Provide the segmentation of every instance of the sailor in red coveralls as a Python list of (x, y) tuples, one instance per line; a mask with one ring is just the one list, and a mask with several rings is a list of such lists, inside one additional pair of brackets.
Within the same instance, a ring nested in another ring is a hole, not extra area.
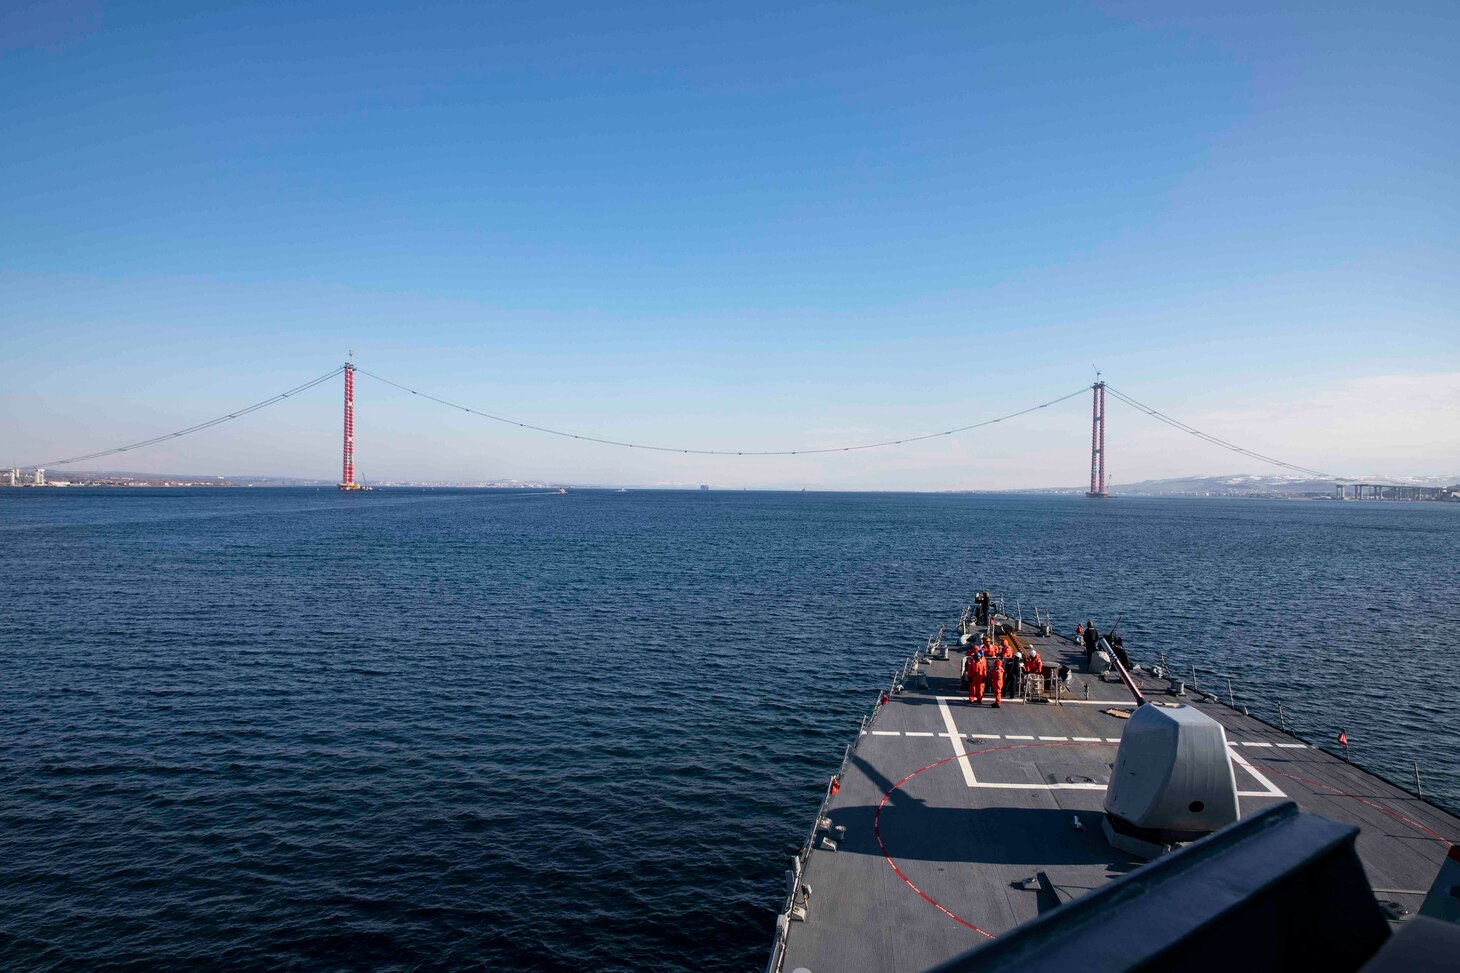
[(993, 708), (1001, 708), (1002, 692), (1004, 681), (1004, 673), (1003, 660), (996, 655), (988, 660), (988, 679), (992, 687), (994, 697)]
[(969, 678), (969, 702), (981, 705), (988, 673), (988, 665), (983, 650), (979, 649), (976, 653), (969, 655), (965, 665)]

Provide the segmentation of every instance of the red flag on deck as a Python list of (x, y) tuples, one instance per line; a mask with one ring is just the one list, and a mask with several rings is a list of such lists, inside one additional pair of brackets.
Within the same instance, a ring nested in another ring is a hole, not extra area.
[(1341, 730), (1336, 741), (1341, 745), (1348, 747), (1349, 741), (1346, 735), (1346, 731)]

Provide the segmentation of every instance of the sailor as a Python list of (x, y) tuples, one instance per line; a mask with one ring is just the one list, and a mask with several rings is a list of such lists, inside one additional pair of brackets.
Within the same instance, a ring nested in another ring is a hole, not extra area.
[(1006, 677), (1012, 679), (1011, 686), (1011, 694), (1018, 695), (1022, 693), (1022, 688), (1025, 660), (1022, 652), (1016, 652), (1013, 658), (1006, 663)]
[(971, 703), (982, 705), (988, 671), (988, 664), (984, 653), (981, 648), (973, 657), (973, 663), (969, 673), (970, 678), (969, 689), (969, 699)]
[(1078, 623), (1075, 632), (1075, 636), (1077, 640), (1082, 641), (1084, 628), (1083, 624)]
[(1099, 634), (1092, 621), (1087, 620), (1084, 627), (1083, 634), (1087, 669), (1089, 666), (1091, 658), (1098, 645), (1099, 638)]
[(969, 690), (971, 685), (972, 675), (977, 653), (977, 648), (971, 646), (966, 653), (961, 674), (961, 688), (964, 690)]
[(1029, 655), (1025, 658), (1024, 665), (1024, 670), (1027, 676), (1038, 676), (1042, 674), (1043, 668), (1043, 663), (1036, 648), (1031, 648)]
[(1000, 709), (1004, 682), (1004, 667), (1002, 658), (995, 657), (988, 660), (989, 664), (988, 677), (991, 683), (994, 697), (993, 707)]

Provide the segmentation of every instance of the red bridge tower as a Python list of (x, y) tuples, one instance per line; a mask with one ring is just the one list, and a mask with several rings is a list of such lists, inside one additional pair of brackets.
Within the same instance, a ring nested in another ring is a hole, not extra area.
[(1104, 447), (1105, 419), (1105, 383), (1099, 379), (1097, 374), (1097, 380), (1092, 387), (1093, 398), (1092, 405), (1092, 443), (1090, 485), (1087, 497), (1096, 498), (1105, 498), (1109, 496), (1106, 487)]
[(354, 375), (353, 354), (344, 366), (343, 456), (342, 480), (337, 487), (341, 491), (359, 490), (363, 487), (355, 481), (354, 450)]

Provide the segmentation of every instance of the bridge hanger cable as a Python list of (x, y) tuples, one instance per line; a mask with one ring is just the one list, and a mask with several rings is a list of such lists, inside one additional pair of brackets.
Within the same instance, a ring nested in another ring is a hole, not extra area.
[(357, 366), (356, 372), (395, 388), (448, 407), (512, 426), (581, 441), (641, 450), (696, 455), (737, 456), (782, 456), (848, 452), (901, 445), (960, 433), (1001, 422), (1049, 407), (1087, 392), (1089, 387), (1085, 386), (1057, 398), (1004, 415), (937, 432), (882, 441), (835, 447), (818, 447), (778, 450), (741, 450), (690, 448), (653, 445), (598, 437), (555, 429), (509, 418), (479, 410), (429, 394), (375, 374)]
[(1250, 450), (1196, 429), (1132, 398), (1107, 383), (1106, 390), (1112, 395), (1128, 405), (1172, 427), (1220, 447), (1266, 463), (1323, 479), (1342, 480), (1346, 478), (1333, 474), (1296, 465)]
[(319, 385), (339, 375), (345, 366), (341, 365), (319, 377), (289, 390), (230, 413), (186, 428), (119, 447), (47, 462), (33, 464), (25, 468), (51, 467), (100, 458), (140, 448), (207, 429), (254, 412)]

